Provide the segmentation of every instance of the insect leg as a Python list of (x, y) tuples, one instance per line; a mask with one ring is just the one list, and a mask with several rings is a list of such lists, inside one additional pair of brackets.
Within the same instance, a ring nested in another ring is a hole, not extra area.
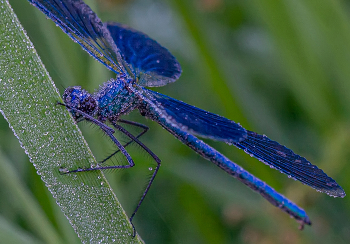
[[(132, 214), (130, 218), (130, 222), (132, 223), (132, 219), (133, 219), (136, 213), (141, 205), (151, 186), (159, 169), (161, 165), (161, 161), (158, 157), (157, 155), (156, 155), (137, 138), (129, 132), (126, 129), (119, 125), (114, 122), (111, 122), (112, 124), (115, 128), (123, 133), (138, 144), (140, 146), (156, 161), (157, 165), (154, 171), (146, 188), (136, 208)], [(135, 236), (135, 231), (134, 234)]]
[[(135, 138), (139, 138), (146, 133), (149, 129), (147, 126), (140, 123), (135, 122), (121, 119), (117, 121), (119, 122), (127, 124), (142, 128), (144, 130), (136, 136), (135, 137)], [(103, 163), (110, 159), (111, 158), (119, 152), (120, 152), (120, 150), (116, 150), (116, 151), (106, 158), (100, 162), (98, 163)], [(132, 138), (131, 140), (124, 144), (123, 147), (125, 148), (129, 145), (134, 141)]]

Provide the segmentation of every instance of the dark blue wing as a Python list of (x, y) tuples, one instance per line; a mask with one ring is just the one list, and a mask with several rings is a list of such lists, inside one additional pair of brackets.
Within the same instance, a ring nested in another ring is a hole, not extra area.
[(344, 197), (346, 192), (331, 178), (326, 175), (323, 171), (304, 158), (296, 154), (291, 150), (276, 142), (271, 140), (264, 135), (260, 135), (254, 132), (247, 131), (247, 138), (244, 140), (233, 144), (242, 149), (247, 153), (255, 157), (264, 163), (273, 167), (293, 178), (298, 180), (305, 184), (310, 186), (317, 190), (328, 194), (329, 195), (339, 197)]
[(168, 119), (167, 124), (171, 123), (183, 130), (195, 135), (199, 136), (231, 143), (262, 162), (315, 189), (333, 196), (340, 197), (344, 197), (346, 192), (331, 178), (325, 174), (322, 170), (313, 165), (304, 158), (296, 154), (291, 150), (280, 144), (271, 140), (264, 135), (260, 135), (254, 132), (247, 131), (239, 125), (227, 119), (192, 106), (159, 93), (143, 88), (144, 95), (149, 98), (156, 108), (148, 108), (153, 110), (158, 109), (159, 111), (152, 112), (148, 115), (151, 119), (153, 114), (165, 114), (161, 117)]
[[(204, 158), (210, 161), (232, 176), (234, 177), (249, 187), (254, 191), (260, 194), (272, 204), (278, 207), (296, 219), (301, 224), (299, 228), (303, 228), (304, 224), (311, 225), (310, 220), (305, 211), (292, 202), (287, 198), (277, 192), (267, 184), (248, 172), (238, 165), (231, 161), (219, 152), (202, 141), (184, 129), (184, 126), (177, 122), (180, 118), (178, 115), (173, 118), (168, 114), (176, 114), (180, 111), (174, 109), (173, 105), (175, 104), (179, 105), (179, 109), (182, 109), (184, 104), (181, 102), (143, 88), (143, 94), (139, 94), (143, 101), (139, 106), (141, 114), (155, 121), (182, 142)], [(198, 109), (191, 106), (191, 110), (197, 113)], [(198, 115), (201, 115), (203, 111), (199, 111)], [(185, 103), (185, 107), (190, 106)], [(166, 100), (172, 100), (169, 102)]]
[(144, 95), (150, 99), (157, 107), (157, 108), (162, 110), (162, 113), (166, 114), (169, 121), (183, 130), (195, 135), (202, 137), (226, 142), (227, 143), (233, 143), (241, 141), (246, 138), (246, 130), (238, 124), (228, 119), (203, 110), (167, 96), (147, 89), (143, 88)]
[(29, 0), (32, 4), (40, 10), (51, 19), (67, 34), (76, 42), (80, 44), (83, 48), (87, 52), (111, 70), (117, 73), (125, 73), (124, 66), (126, 65), (122, 59), (118, 49), (114, 43), (107, 28), (90, 8), (81, 0)]
[(132, 73), (139, 79), (139, 85), (151, 87), (156, 86), (162, 86), (175, 81), (181, 76), (181, 68), (175, 57), (165, 48), (145, 34), (114, 22), (107, 23), (107, 27), (114, 41), (125, 61), (128, 63)]

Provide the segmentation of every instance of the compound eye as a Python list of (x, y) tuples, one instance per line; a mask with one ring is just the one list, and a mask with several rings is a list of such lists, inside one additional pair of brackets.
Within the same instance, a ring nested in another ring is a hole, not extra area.
[(88, 114), (93, 116), (94, 115), (97, 108), (97, 103), (95, 99), (93, 97), (89, 96), (88, 97), (87, 96), (81, 104), (80, 109), (80, 110)]

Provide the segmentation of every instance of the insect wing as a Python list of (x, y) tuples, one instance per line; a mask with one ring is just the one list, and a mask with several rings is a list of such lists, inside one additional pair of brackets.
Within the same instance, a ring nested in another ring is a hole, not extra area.
[(106, 27), (92, 10), (81, 0), (29, 0), (32, 4), (40, 10), (57, 24), (60, 28), (76, 42), (80, 44), (83, 48), (87, 52), (111, 70), (117, 73), (125, 72), (124, 67), (125, 66), (118, 49), (114, 43)]
[(107, 27), (116, 45), (119, 49), (122, 56), (129, 65), (134, 77), (137, 77), (139, 80), (138, 84), (142, 86), (154, 87), (155, 86), (162, 86), (175, 81), (181, 76), (181, 68), (175, 57), (165, 48), (145, 34), (120, 24), (116, 23), (108, 22)]
[(159, 93), (143, 88), (144, 93), (160, 111), (162, 113), (169, 119), (171, 123), (175, 124), (183, 130), (198, 136), (226, 142), (227, 143), (235, 143), (244, 140), (247, 135), (245, 129), (238, 124), (230, 120), (190, 105), (180, 101)]
[[(344, 197), (346, 192), (331, 178), (324, 173), (321, 169), (314, 165), (304, 158), (296, 154), (291, 150), (275, 141), (271, 140), (267, 137), (245, 129), (232, 121), (227, 119), (192, 106), (159, 93), (143, 88), (144, 92), (150, 99), (158, 111), (150, 112), (152, 114), (164, 114), (163, 118), (168, 118), (168, 124), (171, 123), (192, 134), (211, 139), (218, 140), (233, 144), (255, 158), (289, 176), (300, 181), (305, 184), (319, 191), (335, 197)], [(155, 109), (151, 107), (148, 109)]]
[[(268, 185), (238, 165), (231, 161), (219, 152), (194, 136), (188, 129), (184, 129), (184, 126), (178, 122), (187, 123), (181, 120), (181, 115), (176, 115), (179, 111), (174, 110), (173, 104), (180, 105), (179, 109), (182, 109), (183, 103), (176, 100), (165, 103), (163, 99), (172, 99), (161, 94), (158, 94), (143, 88), (144, 90), (142, 98), (144, 102), (140, 110), (147, 117), (157, 122), (161, 125), (182, 142), (204, 158), (210, 161), (252, 189), (260, 194), (272, 204), (278, 207), (299, 221), (302, 228), (304, 224), (310, 225), (311, 224), (310, 220), (304, 210), (276, 191)], [(176, 116), (172, 119), (171, 114), (175, 114)], [(192, 108), (196, 113), (198, 108)], [(242, 141), (246, 140), (243, 136)], [(190, 124), (190, 126), (194, 126), (194, 124)], [(198, 131), (195, 132), (199, 135)]]
[(296, 154), (293, 151), (263, 135), (260, 135), (254, 132), (247, 131), (247, 137), (246, 139), (233, 144), (242, 149), (247, 153), (255, 157), (264, 163), (273, 167), (293, 178), (298, 180), (305, 184), (310, 186), (319, 191), (335, 197), (344, 197), (346, 192), (331, 178), (324, 173), (321, 169), (311, 163), (303, 157)]

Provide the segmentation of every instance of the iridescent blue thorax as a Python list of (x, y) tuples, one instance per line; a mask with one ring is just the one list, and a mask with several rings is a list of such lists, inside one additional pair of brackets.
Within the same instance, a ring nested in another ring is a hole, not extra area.
[(98, 103), (98, 113), (97, 111), (98, 120), (103, 121), (109, 120), (114, 121), (120, 116), (128, 113), (135, 109), (138, 105), (138, 101), (135, 97), (134, 93), (128, 90), (125, 84), (129, 84), (133, 82), (132, 80), (125, 75), (121, 74), (122, 75), (118, 75), (116, 79), (112, 79), (102, 85), (96, 93), (94, 93), (94, 97)]
[[(98, 120), (102, 122), (107, 120), (116, 121), (120, 116), (128, 113), (135, 109), (138, 105), (138, 101), (135, 97), (135, 94), (126, 89), (128, 85), (133, 82), (131, 78), (129, 78), (125, 75), (121, 74), (116, 77), (116, 79), (112, 79), (100, 86), (99, 90), (93, 94), (91, 94), (79, 86), (68, 87), (63, 94), (63, 100), (68, 107), (74, 108), (87, 114), (94, 117), (97, 116)], [(84, 116), (73, 111), (72, 114), (75, 120), (76, 120)]]

